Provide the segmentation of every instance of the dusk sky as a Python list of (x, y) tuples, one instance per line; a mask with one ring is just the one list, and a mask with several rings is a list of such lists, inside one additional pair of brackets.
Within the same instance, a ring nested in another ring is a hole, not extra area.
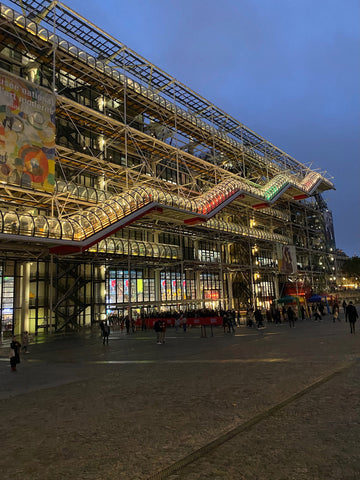
[(130, 1), (116, 0), (65, 0), (64, 3), (214, 104), (299, 161), (330, 174), (337, 190), (324, 192), (324, 197), (333, 213), (337, 247), (345, 251), (349, 256), (360, 255), (360, 5), (359, 0), (224, 0), (134, 0)]

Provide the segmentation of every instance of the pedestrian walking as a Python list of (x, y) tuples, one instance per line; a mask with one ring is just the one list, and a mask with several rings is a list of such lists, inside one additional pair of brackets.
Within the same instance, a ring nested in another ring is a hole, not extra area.
[(128, 316), (128, 314), (125, 318), (125, 322), (126, 332), (128, 334), (130, 334), (130, 320)]
[(184, 316), (182, 321), (183, 331), (185, 333), (186, 333), (187, 327), (187, 319), (185, 315)]
[(317, 320), (321, 321), (322, 317), (321, 316), (320, 310), (319, 309), (317, 305), (314, 311), (314, 319)]
[(250, 306), (247, 310), (246, 322), (246, 326), (252, 328), (253, 325), (255, 320), (253, 307)]
[(24, 331), (22, 335), (22, 345), (21, 349), (24, 353), (28, 354), (29, 353), (28, 349), (29, 341), (30, 340), (29, 337), (28, 331)]
[(21, 344), (17, 341), (15, 336), (14, 336), (10, 345), (10, 352), (9, 356), (10, 360), (11, 371), (15, 372), (16, 371), (16, 365), (20, 363), (20, 356)]
[(165, 344), (166, 327), (167, 327), (165, 319), (160, 322), (160, 343)]
[(340, 321), (339, 314), (339, 306), (336, 301), (333, 306), (333, 322), (336, 322), (336, 320)]
[(254, 313), (254, 315), (257, 326), (258, 329), (263, 327), (263, 316), (259, 307), (257, 307)]
[(290, 328), (295, 326), (294, 322), (295, 320), (295, 313), (291, 306), (289, 306), (287, 310), (287, 315)]
[(222, 322), (224, 333), (224, 334), (229, 332), (228, 320), (227, 316), (227, 312), (225, 311), (223, 314), (223, 318)]
[(228, 325), (229, 333), (235, 333), (234, 322), (231, 316), (228, 316)]
[(345, 298), (342, 303), (342, 305), (344, 312), (345, 320), (347, 323), (347, 304)]
[(161, 344), (160, 338), (161, 330), (160, 320), (158, 318), (154, 324), (154, 327), (153, 327), (156, 334), (156, 336), (157, 344)]
[(350, 326), (350, 332), (351, 334), (355, 334), (355, 324), (357, 320), (358, 316), (358, 313), (356, 307), (354, 306), (352, 301), (350, 301), (346, 308), (346, 312), (347, 316)]
[(175, 331), (178, 332), (179, 327), (183, 318), (183, 315), (179, 316), (181, 317), (177, 316), (176, 316), (174, 324), (175, 326)]
[(103, 341), (103, 345), (108, 344), (109, 342), (110, 326), (105, 323), (102, 321), (101, 320), (100, 325)]

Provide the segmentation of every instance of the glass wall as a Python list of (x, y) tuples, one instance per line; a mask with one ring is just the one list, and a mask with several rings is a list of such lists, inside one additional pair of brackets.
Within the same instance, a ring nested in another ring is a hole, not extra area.
[(219, 300), (221, 297), (221, 281), (219, 273), (200, 273), (200, 288), (201, 290), (200, 295), (202, 299), (213, 301)]
[(108, 271), (106, 303), (108, 308), (115, 308), (117, 304), (147, 302), (151, 301), (155, 302), (155, 279), (144, 275), (144, 270), (131, 270), (130, 275), (128, 270), (121, 269), (117, 270), (112, 269)]
[(6, 273), (0, 264), (0, 307), (1, 323), (0, 328), (1, 332), (6, 333), (6, 332), (11, 333), (13, 329), (14, 315), (14, 276), (6, 276)]

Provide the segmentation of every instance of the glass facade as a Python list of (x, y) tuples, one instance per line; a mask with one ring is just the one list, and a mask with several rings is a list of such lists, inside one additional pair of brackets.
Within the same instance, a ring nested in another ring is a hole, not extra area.
[(0, 266), (0, 302), (1, 328), (1, 332), (12, 332), (14, 319), (14, 288), (15, 288), (13, 276), (6, 276), (4, 270), (2, 266)]

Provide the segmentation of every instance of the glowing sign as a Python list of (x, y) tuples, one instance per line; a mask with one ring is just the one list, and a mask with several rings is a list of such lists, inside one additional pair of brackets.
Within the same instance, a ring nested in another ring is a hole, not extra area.
[(205, 290), (204, 293), (204, 298), (207, 299), (215, 300), (219, 299), (219, 291), (213, 290)]

